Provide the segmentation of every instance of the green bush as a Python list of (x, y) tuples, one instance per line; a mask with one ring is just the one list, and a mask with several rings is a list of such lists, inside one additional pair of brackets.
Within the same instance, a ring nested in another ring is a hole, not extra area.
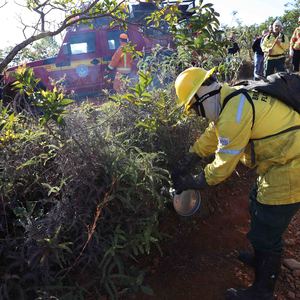
[[(29, 81), (23, 85), (32, 99), (48, 113), (35, 116), (24, 111), (18, 113), (1, 106), (0, 133), (0, 187), (1, 191), (0, 226), (1, 245), (0, 250), (1, 265), (0, 270), (0, 298), (7, 299), (82, 299), (88, 295), (108, 295), (112, 300), (125, 293), (141, 291), (151, 294), (151, 289), (144, 284), (145, 269), (139, 265), (139, 259), (144, 255), (149, 255), (154, 248), (160, 249), (159, 243), (165, 234), (159, 230), (160, 219), (165, 213), (165, 208), (170, 199), (168, 191), (170, 187), (169, 171), (188, 148), (190, 143), (206, 124), (201, 120), (195, 122), (188, 120), (176, 106), (174, 101), (173, 76), (170, 82), (162, 87), (158, 88), (151, 87), (152, 78), (149, 73), (140, 72), (140, 80), (123, 94), (113, 96), (111, 101), (99, 106), (84, 104), (67, 108), (63, 95), (56, 93), (31, 90)], [(162, 74), (176, 76), (176, 67), (170, 64), (170, 71)], [(19, 77), (19, 85), (27, 79)], [(23, 72), (24, 76), (31, 76), (29, 72)]]
[[(112, 139), (107, 133), (106, 126), (97, 123), (82, 109), (78, 109), (66, 116), (64, 128), (52, 127), (52, 132), (45, 132), (37, 122), (34, 127), (30, 118), (16, 123), (16, 127), (31, 127), (31, 133), (2, 144), (0, 182), (2, 194), (1, 229), (1, 297), (5, 299), (33, 299), (40, 293), (51, 295), (64, 295), (63, 300), (72, 292), (72, 299), (80, 299), (77, 286), (93, 287), (96, 292), (109, 294), (111, 298), (116, 298), (121, 291), (143, 288), (143, 272), (135, 267), (139, 254), (149, 254), (153, 244), (157, 245), (162, 236), (158, 231), (158, 218), (165, 200), (160, 194), (160, 188), (168, 179), (168, 172), (154, 165), (160, 158), (159, 154), (143, 152), (132, 144)], [(51, 136), (55, 130), (55, 137)], [(87, 275), (89, 280), (85, 283)]]

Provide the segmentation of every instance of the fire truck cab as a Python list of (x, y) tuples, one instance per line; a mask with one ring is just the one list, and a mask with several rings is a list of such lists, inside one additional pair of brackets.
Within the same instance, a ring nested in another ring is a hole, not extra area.
[[(95, 94), (101, 92), (102, 89), (107, 88), (109, 84), (105, 78), (105, 70), (113, 55), (120, 45), (119, 36), (123, 31), (119, 28), (113, 28), (101, 26), (102, 27), (96, 27), (92, 30), (88, 28), (71, 29), (67, 32), (62, 44), (61, 48), (56, 58), (52, 59), (52, 63), (43, 65), (40, 74), (36, 67), (34, 69), (35, 73), (38, 77), (42, 78), (42, 82), (49, 88), (50, 78), (57, 80), (63, 78), (64, 85), (67, 91), (74, 91), (78, 94)], [(138, 51), (148, 51), (157, 44), (168, 47), (170, 43), (170, 37), (165, 37), (162, 39), (150, 39), (144, 36), (142, 31), (135, 25), (129, 25), (127, 31), (128, 38)], [(47, 71), (45, 75), (44, 69)]]

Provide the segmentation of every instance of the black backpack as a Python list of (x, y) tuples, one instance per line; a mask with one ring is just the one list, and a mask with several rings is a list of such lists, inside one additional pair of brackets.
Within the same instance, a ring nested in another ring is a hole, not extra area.
[(224, 100), (221, 112), (230, 99), (239, 94), (244, 94), (251, 105), (253, 111), (253, 115), (252, 128), (255, 120), (255, 111), (253, 101), (247, 91), (251, 90), (255, 90), (257, 91), (273, 97), (283, 102), (291, 107), (299, 113), (300, 113), (300, 76), (296, 74), (292, 74), (284, 72), (280, 72), (268, 76), (265, 80), (261, 82), (253, 81), (248, 80), (237, 83), (238, 86), (242, 85), (243, 87), (239, 89), (227, 96)]

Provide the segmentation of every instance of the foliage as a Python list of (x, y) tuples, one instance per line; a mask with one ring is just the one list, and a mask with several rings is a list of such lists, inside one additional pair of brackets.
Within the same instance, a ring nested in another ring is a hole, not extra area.
[(294, 0), (294, 2), (286, 4), (287, 8), (284, 12), (283, 17), (282, 15), (281, 19), (284, 25), (284, 31), (287, 35), (290, 38), (293, 33), (294, 30), (297, 26), (297, 22), (300, 15), (299, 6), (300, 8), (300, 1), (298, 0)]
[[(13, 120), (13, 115), (7, 116), (7, 110), (3, 120), (7, 131), (13, 122), (15, 132), (24, 132), (22, 136), (7, 138), (2, 144), (0, 182), (2, 204), (1, 209), (1, 236), (2, 240), (1, 257), (1, 298), (16, 299), (16, 293), (22, 294), (28, 299), (35, 299), (39, 293), (57, 296), (61, 299), (79, 299), (84, 290), (77, 289), (76, 285), (92, 289), (94, 293), (107, 294), (114, 300), (120, 292), (135, 291), (140, 287), (147, 290), (143, 285), (143, 272), (134, 266), (139, 254), (149, 254), (150, 250), (161, 238), (158, 228), (159, 211), (163, 208), (163, 200), (158, 188), (168, 181), (167, 172), (155, 166), (160, 154), (143, 152), (127, 141), (121, 142), (108, 136), (105, 124), (102, 117), (95, 124), (95, 120), (85, 108), (75, 110), (64, 118), (64, 130), (52, 125), (52, 131), (48, 132), (42, 126), (23, 115)], [(90, 279), (87, 283), (85, 275)]]
[(230, 84), (235, 84), (238, 78), (240, 69), (243, 64), (243, 61), (241, 57), (236, 55), (228, 55), (223, 62), (219, 64), (218, 69), (219, 73), (220, 81), (225, 81), (229, 83)]
[[(183, 69), (192, 65), (192, 57), (185, 56), (179, 47), (178, 51), (166, 56), (159, 47), (152, 54), (140, 63), (139, 82), (133, 86), (127, 85), (128, 87), (124, 93), (112, 96), (111, 98), (118, 107), (117, 112), (123, 116), (118, 117), (118, 124), (115, 124), (116, 128), (128, 128), (127, 132), (123, 132), (123, 138), (128, 138), (132, 137), (136, 141), (136, 145), (145, 151), (158, 152), (163, 152), (165, 155), (164, 167), (170, 170), (188, 149), (190, 144), (196, 137), (199, 132), (205, 128), (206, 123), (204, 119), (193, 120), (182, 114), (182, 110), (176, 106), (174, 100), (176, 96), (173, 85), (176, 77)], [(122, 118), (126, 116), (124, 123)]]
[[(125, 29), (127, 25), (129, 13), (128, 5), (130, 1), (125, 0), (120, 2), (114, 0), (100, 1), (95, 0), (90, 2), (73, 0), (37, 1), (27, 1), (27, 7), (30, 11), (38, 14), (39, 18), (37, 23), (34, 27), (34, 31), (30, 33), (30, 37), (27, 38), (22, 42), (14, 47), (7, 53), (5, 58), (0, 63), (0, 71), (2, 72), (6, 67), (16, 56), (20, 51), (34, 42), (47, 37), (52, 37), (59, 34), (68, 27), (78, 23), (91, 23), (91, 20), (99, 18), (105, 18), (109, 17), (112, 21), (111, 25), (117, 24)], [(198, 36), (195, 40), (194, 47), (199, 50), (203, 46), (209, 47), (208, 42), (212, 43), (213, 39), (209, 39), (209, 35), (213, 34), (218, 30), (214, 27), (218, 24), (217, 14), (213, 9), (211, 4), (196, 7), (193, 17), (191, 33), (197, 32)], [(169, 24), (173, 29), (173, 33), (179, 36), (182, 44), (186, 38), (181, 34), (185, 34), (184, 30), (180, 33), (181, 29), (177, 28), (179, 18), (177, 18), (181, 1), (177, 1), (170, 5), (162, 5), (158, 0), (157, 7), (157, 11), (150, 16), (149, 15), (148, 24), (160, 30), (161, 22)], [(56, 22), (49, 22), (55, 13), (65, 13), (65, 17)], [(189, 44), (194, 43), (190, 38)], [(184, 26), (182, 23), (180, 26), (183, 30)]]
[(221, 37), (222, 31), (220, 31), (218, 18), (219, 14), (215, 11), (212, 3), (203, 4), (203, 1), (199, 1), (199, 5), (192, 9), (192, 16), (179, 22), (179, 24), (174, 24), (172, 28), (172, 32), (176, 39), (178, 44), (192, 50), (199, 55), (204, 52), (207, 55), (212, 53), (216, 54), (218, 53), (222, 53), (222, 41)]
[[(15, 87), (28, 100), (30, 107), (38, 108), (30, 114), (0, 104), (0, 242), (0, 299), (84, 299), (88, 297), (99, 298), (105, 295), (112, 299), (119, 298), (128, 293), (144, 292), (153, 293), (144, 281), (147, 268), (141, 268), (140, 259), (158, 249), (164, 236), (159, 226), (161, 218), (167, 216), (166, 208), (170, 200), (169, 190), (170, 186), (169, 170), (173, 168), (207, 124), (203, 119), (187, 119), (175, 103), (174, 79), (184, 69), (191, 66), (200, 66), (207, 69), (217, 65), (220, 78), (229, 82), (235, 81), (240, 67), (245, 61), (246, 52), (229, 58), (226, 54), (226, 39), (218, 28), (217, 14), (211, 5), (200, 2), (189, 23), (181, 20), (178, 7), (162, 8), (147, 20), (151, 26), (157, 25), (160, 18), (169, 23), (179, 43), (176, 51), (159, 47), (153, 49), (153, 53), (139, 62), (139, 82), (128, 83), (123, 93), (110, 96), (110, 100), (100, 106), (85, 103), (71, 107), (59, 85), (52, 91), (44, 91), (30, 69), (20, 68), (17, 73)], [(108, 11), (123, 23), (127, 12), (115, 1), (105, 1), (92, 7), (81, 16), (95, 17)], [(249, 47), (251, 37), (259, 27), (255, 26), (244, 27), (240, 26), (239, 41), (243, 49)], [(85, 11), (85, 7), (72, 7), (73, 1), (58, 1), (63, 9), (69, 8), (70, 17)], [(37, 1), (28, 1), (32, 10), (36, 9)]]
[[(141, 80), (124, 95), (120, 95), (116, 102), (97, 107), (86, 104), (67, 111), (62, 98), (54, 98), (55, 93), (41, 90), (30, 69), (20, 68), (17, 73), (16, 87), (35, 104), (43, 103), (41, 114), (36, 117), (30, 116), (24, 111), (18, 113), (1, 106), (1, 118), (0, 188), (1, 192), (0, 221), (1, 255), (0, 281), (0, 299), (47, 299), (54, 297), (61, 299), (82, 299), (90, 292), (95, 296), (106, 295), (114, 299), (125, 293), (141, 291), (151, 293), (151, 289), (144, 284), (145, 271), (138, 266), (139, 256), (149, 254), (155, 246), (159, 249), (159, 242), (164, 235), (159, 230), (159, 220), (170, 195), (161, 192), (163, 186), (167, 190), (170, 184), (167, 168), (178, 159), (178, 155), (188, 147), (182, 142), (181, 133), (188, 133), (183, 120), (173, 103), (173, 89), (147, 90), (152, 78), (141, 72)], [(182, 144), (177, 146), (178, 154), (173, 151), (180, 139)], [(60, 106), (50, 106), (54, 99)], [(56, 115), (61, 114), (62, 107), (61, 124)], [(51, 114), (46, 118), (49, 106)], [(47, 121), (40, 122), (41, 117)]]
[(33, 69), (23, 66), (19, 66), (14, 74), (15, 80), (11, 87), (16, 91), (17, 95), (21, 95), (21, 101), (29, 104), (31, 108), (34, 108), (36, 114), (39, 110), (42, 113), (39, 119), (42, 124), (47, 124), (52, 118), (57, 124), (62, 124), (62, 118), (65, 112), (65, 107), (69, 105), (75, 101), (70, 99), (66, 99), (62, 87), (54, 83), (54, 87), (51, 91), (42, 89), (44, 88), (40, 84), (40, 79), (34, 77)]
[[(177, 46), (181, 52), (193, 58), (191, 64), (195, 66), (212, 66), (215, 60), (223, 61), (226, 51), (226, 40), (223, 39), (222, 32), (219, 28), (218, 14), (214, 9), (212, 3), (203, 4), (202, 0), (194, 7), (183, 13), (180, 9), (180, 1), (176, 1), (170, 5), (163, 5), (157, 1), (157, 10), (141, 21), (141, 26), (155, 28), (160, 31), (162, 27), (168, 29), (167, 31), (173, 35)], [(90, 23), (92, 19), (105, 17), (109, 17), (112, 21), (111, 25), (118, 23), (119, 26), (126, 28), (128, 15), (128, 5), (127, 1), (120, 3), (110, 0), (100, 4), (96, 1), (87, 4), (83, 2), (76, 6), (74, 1), (57, 1), (54, 3), (51, 1), (43, 3), (39, 1), (28, 1), (28, 7), (29, 9), (44, 15), (45, 19), (47, 15), (46, 11), (49, 6), (53, 7), (53, 10), (57, 9), (65, 11), (67, 15), (57, 31), (49, 32), (43, 32), (44, 35), (33, 36), (30, 40), (26, 40), (21, 49), (30, 43), (43, 37), (50, 37), (59, 33), (65, 28), (79, 22), (84, 23)], [(20, 47), (12, 49), (0, 64), (0, 70), (20, 51)], [(181, 65), (177, 70), (185, 66)]]
[[(31, 47), (22, 49), (13, 59), (11, 63), (13, 65), (19, 65), (25, 63), (23, 62), (27, 62), (44, 59), (55, 56), (58, 52), (59, 48), (58, 44), (53, 37), (47, 37), (49, 38), (44, 38), (43, 40), (33, 43)], [(7, 55), (12, 49), (12, 47), (9, 47), (5, 49), (3, 51)]]

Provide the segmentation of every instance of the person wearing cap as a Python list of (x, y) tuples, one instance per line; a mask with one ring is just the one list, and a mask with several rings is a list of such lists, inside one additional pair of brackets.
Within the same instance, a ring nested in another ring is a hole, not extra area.
[[(170, 173), (176, 192), (188, 190), (201, 190), (221, 183), (231, 175), (239, 161), (252, 168), (256, 167), (258, 177), (249, 197), (249, 206), (251, 222), (247, 237), (253, 247), (254, 252), (240, 252), (239, 259), (255, 268), (255, 280), (250, 287), (243, 289), (227, 289), (224, 299), (231, 300), (272, 300), (275, 284), (279, 274), (283, 247), (282, 236), (291, 220), (300, 207), (300, 115), (294, 110), (280, 101), (256, 91), (248, 91), (248, 96), (252, 97), (253, 103), (248, 101), (246, 95), (238, 93), (231, 95), (239, 88), (219, 83), (214, 75), (214, 69), (207, 71), (201, 68), (191, 67), (180, 73), (175, 82), (178, 106), (183, 107), (185, 113), (191, 116), (196, 115), (207, 118), (210, 122), (204, 133), (196, 140), (188, 154), (179, 162), (177, 167)], [(206, 157), (214, 154), (214, 160), (205, 166), (204, 171), (197, 175), (192, 174), (190, 162), (197, 163), (201, 157)]]
[(121, 33), (119, 37), (120, 39), (120, 45), (112, 57), (112, 58), (108, 66), (109, 71), (110, 70), (115, 70), (116, 72), (113, 83), (113, 88), (116, 92), (120, 92), (122, 89), (122, 77), (125, 76), (129, 76), (132, 70), (133, 58), (133, 57), (132, 53), (128, 51), (129, 50), (125, 48), (128, 42), (128, 35), (125, 33)]
[(298, 22), (298, 27), (296, 27), (291, 38), (290, 43), (290, 57), (292, 57), (293, 71), (298, 72), (299, 72), (300, 58), (300, 17), (299, 15)]
[(283, 28), (282, 24), (280, 20), (276, 20), (273, 24), (272, 32), (265, 37), (262, 42), (261, 47), (265, 55), (265, 66), (264, 75), (265, 77), (276, 72), (285, 72), (285, 54), (289, 48), (289, 40), (283, 32)]

